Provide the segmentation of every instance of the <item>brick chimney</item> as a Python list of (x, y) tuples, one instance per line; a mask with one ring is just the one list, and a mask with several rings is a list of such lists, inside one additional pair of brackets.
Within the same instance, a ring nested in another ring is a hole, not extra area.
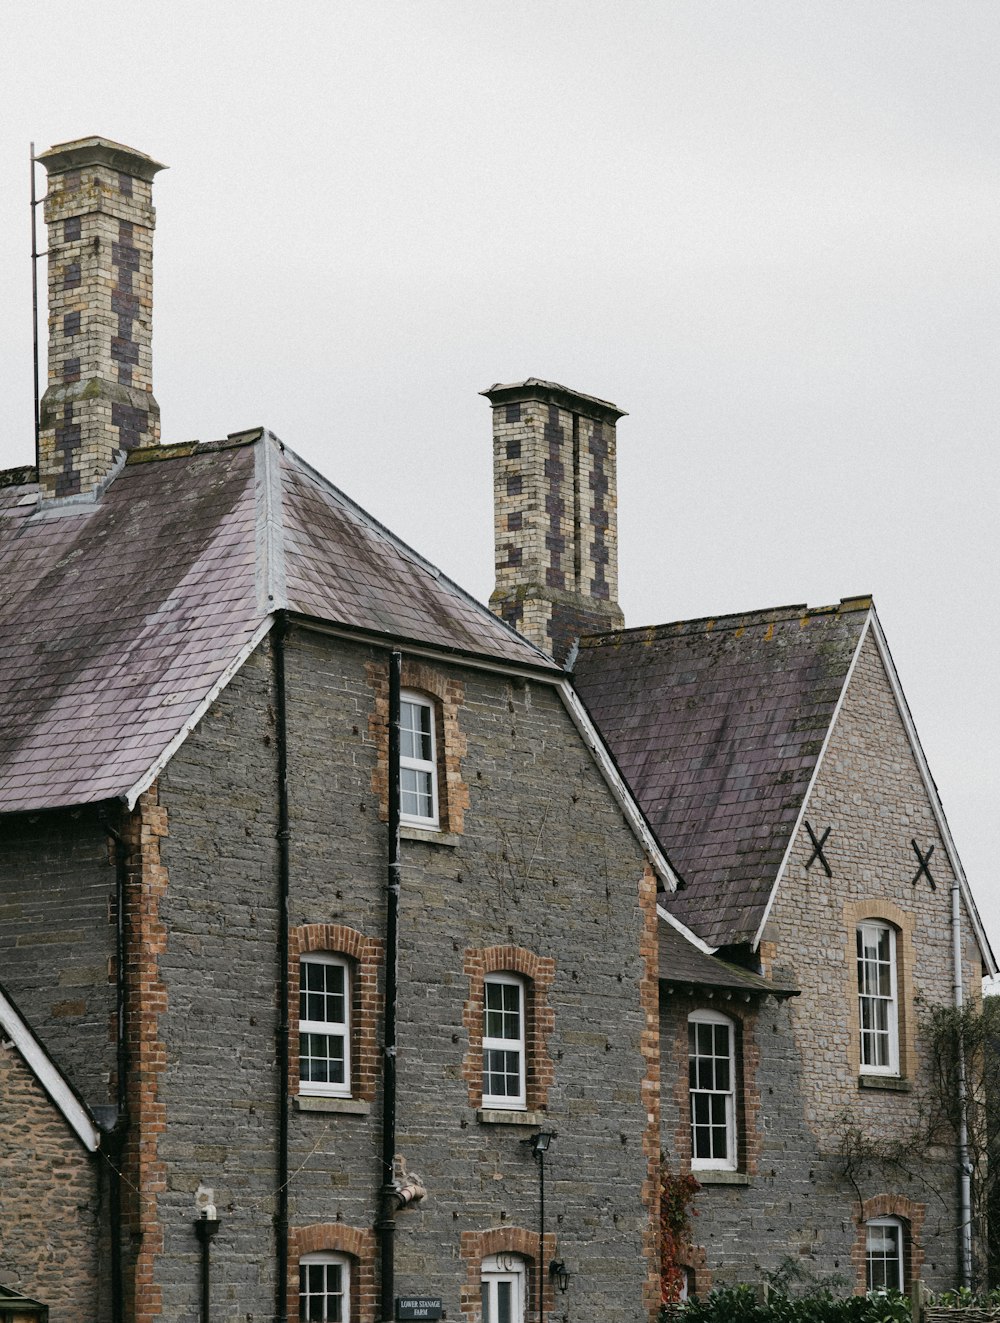
[(563, 664), (579, 635), (623, 627), (624, 619), (618, 604), (616, 448), (616, 422), (625, 413), (614, 405), (551, 382), (530, 378), (522, 383), (497, 384), (483, 392), (493, 407), (495, 548), (496, 586), (490, 600), (492, 610)]
[(156, 217), (151, 202), (151, 181), (162, 166), (142, 153), (97, 136), (55, 145), (40, 156), (49, 176), (44, 212), (48, 231), (48, 384), (41, 403), (39, 478), (44, 498), (91, 497), (110, 476), (123, 452), (159, 441), (159, 408), (152, 394), (151, 333), (152, 289), (152, 236)]

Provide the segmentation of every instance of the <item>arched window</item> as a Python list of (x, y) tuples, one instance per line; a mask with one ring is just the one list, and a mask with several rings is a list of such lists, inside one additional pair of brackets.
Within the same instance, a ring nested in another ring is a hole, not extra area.
[(904, 1261), (905, 1247), (904, 1227), (901, 1219), (892, 1217), (870, 1219), (866, 1224), (866, 1283), (868, 1291), (889, 1290), (903, 1291), (906, 1278)]
[(301, 1094), (349, 1097), (351, 1093), (350, 1009), (351, 1005), (350, 971), (346, 960), (341, 957), (319, 953), (311, 953), (302, 958), (300, 966), (299, 1017), (299, 1069)]
[(689, 1055), (689, 1086), (691, 1133), (691, 1169), (737, 1169), (735, 1086), (735, 1024), (725, 1016), (712, 1011), (696, 1011), (688, 1017)]
[(403, 821), (423, 827), (436, 828), (439, 824), (438, 787), (435, 726), (436, 720), (435, 708), (431, 699), (415, 691), (405, 690), (401, 692), (400, 713), (400, 813)]
[(308, 1323), (350, 1323), (350, 1264), (346, 1256), (327, 1253), (314, 1253), (302, 1256), (299, 1261), (299, 1319)]
[(524, 1110), (527, 1106), (526, 1077), (526, 1038), (525, 1029), (526, 991), (524, 979), (509, 973), (494, 973), (484, 979), (483, 1028), (483, 1078), (482, 1101), (484, 1107), (511, 1110)]
[(482, 1323), (524, 1323), (526, 1315), (528, 1277), (525, 1260), (516, 1254), (503, 1253), (483, 1259), (481, 1271), (482, 1293)]
[(896, 931), (888, 922), (873, 919), (857, 924), (857, 979), (859, 1006), (860, 1044), (860, 1068), (862, 1073), (892, 1075), (899, 1074), (899, 1054)]

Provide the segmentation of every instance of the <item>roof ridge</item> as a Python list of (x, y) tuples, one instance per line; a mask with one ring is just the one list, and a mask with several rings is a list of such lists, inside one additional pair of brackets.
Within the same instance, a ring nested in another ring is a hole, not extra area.
[(842, 598), (838, 604), (811, 607), (806, 604), (791, 604), (694, 618), (585, 635), (580, 640), (580, 647), (598, 646), (605, 641), (644, 642), (663, 638), (670, 633), (707, 633), (754, 624), (769, 624), (787, 620), (800, 620), (816, 616), (841, 615), (871, 609), (873, 602), (871, 595), (854, 595)]

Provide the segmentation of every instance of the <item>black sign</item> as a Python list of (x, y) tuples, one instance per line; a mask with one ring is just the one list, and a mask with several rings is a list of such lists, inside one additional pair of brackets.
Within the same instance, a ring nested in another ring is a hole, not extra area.
[(401, 1320), (413, 1320), (418, 1319), (439, 1320), (442, 1316), (442, 1298), (404, 1297), (396, 1297), (396, 1319)]

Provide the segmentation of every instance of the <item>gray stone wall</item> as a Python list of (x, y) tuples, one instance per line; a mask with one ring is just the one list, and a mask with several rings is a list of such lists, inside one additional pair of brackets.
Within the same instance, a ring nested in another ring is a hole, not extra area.
[[(578, 1320), (643, 1319), (648, 1215), (640, 1194), (647, 1174), (640, 984), (642, 854), (557, 697), (548, 687), (449, 665), (436, 668), (464, 686), (457, 721), (466, 742), (460, 770), (470, 798), (461, 835), (405, 841), (400, 936), (398, 1149), (430, 1190), (424, 1206), (399, 1214), (396, 1292), (441, 1295), (452, 1320), (468, 1305), (467, 1233), (506, 1227), (537, 1228), (538, 1168), (521, 1143), (535, 1128), (479, 1120), (462, 1073), (469, 1038), (462, 1018), (470, 988), (463, 961), (466, 949), (515, 944), (555, 961), (549, 1048), (555, 1067), (545, 1123), (558, 1131), (547, 1165), (547, 1223), (574, 1278), (565, 1305)], [(276, 1145), (277, 805), (271, 663), (266, 646), (250, 660), (170, 764), (159, 784), (170, 827), (160, 846), (170, 885), (159, 909), (170, 933), (159, 966), (168, 1004), (159, 1021), (168, 1063), (157, 1087), (167, 1115), (159, 1152), (170, 1174), (157, 1208), (165, 1243), (156, 1264), (164, 1316), (179, 1321), (198, 1317), (192, 1196), (199, 1180), (214, 1187), (224, 1225), (213, 1247), (213, 1282), (220, 1318), (261, 1319), (273, 1310)], [(387, 836), (373, 784), (378, 759), (369, 724), (376, 696), (365, 663), (385, 665), (384, 652), (295, 631), (288, 646), (291, 833), (291, 925), (340, 924), (382, 939)], [(377, 1208), (380, 1097), (366, 1113), (291, 1111), (289, 1214), (293, 1227), (371, 1228)]]
[(0, 1283), (49, 1306), (49, 1323), (106, 1323), (111, 1314), (107, 1274), (101, 1271), (99, 1160), (86, 1151), (14, 1047), (0, 1035)]
[[(818, 836), (832, 828), (824, 850), (833, 873), (828, 879), (819, 861), (806, 868), (814, 847), (803, 824), (761, 943), (766, 965), (801, 989), (801, 995), (784, 1004), (763, 1002), (756, 1027), (760, 1058), (752, 1088), (760, 1108), (756, 1120), (757, 1168), (746, 1187), (709, 1187), (698, 1195), (695, 1231), (713, 1281), (749, 1280), (789, 1262), (811, 1277), (843, 1277), (851, 1290), (864, 1283), (860, 1225), (864, 1217), (895, 1211), (910, 1218), (913, 1234), (909, 1267), (936, 1290), (957, 1285), (957, 1156), (948, 1145), (910, 1153), (904, 1164), (867, 1164), (855, 1174), (857, 1189), (843, 1175), (844, 1134), (853, 1126), (876, 1140), (895, 1141), (917, 1131), (930, 1086), (920, 1026), (927, 1007), (951, 1001), (950, 868), (880, 657), (868, 638), (804, 815)], [(855, 932), (858, 920), (883, 917), (897, 929), (902, 1079), (872, 1088), (859, 1071)], [(669, 1144), (681, 1116), (677, 1089), (669, 1086), (683, 1062), (667, 1045), (677, 1041), (678, 1000), (674, 997), (664, 1023), (664, 1134)], [(965, 993), (979, 996), (981, 966), (967, 916), (963, 911)], [(918, 868), (912, 838), (924, 853), (934, 843), (931, 869), (937, 888), (914, 878)]]
[(114, 916), (115, 872), (106, 834), (93, 808), (76, 812), (15, 815), (5, 819), (0, 837), (0, 978), (57, 1064), (90, 1105), (113, 1103), (111, 1079), (114, 1065)]

